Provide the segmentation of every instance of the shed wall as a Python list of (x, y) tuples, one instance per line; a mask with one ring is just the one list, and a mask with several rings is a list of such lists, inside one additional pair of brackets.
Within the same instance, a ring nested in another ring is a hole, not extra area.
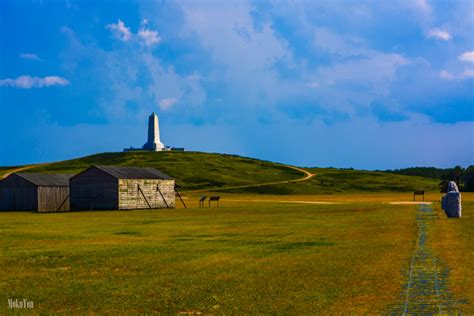
[(100, 170), (95, 168), (91, 168), (76, 176), (70, 179), (70, 206), (72, 210), (112, 209), (118, 209), (118, 180), (115, 178)]
[(37, 211), (38, 202), (37, 187), (31, 183), (25, 180), (18, 176), (13, 174), (8, 177), (1, 182), (0, 187), (0, 210), (7, 211), (14, 211), (18, 210), (25, 211)]
[(38, 212), (49, 212), (68, 211), (70, 210), (69, 203), (69, 187), (38, 187)]
[[(175, 180), (147, 179), (119, 179), (119, 209), (138, 209), (159, 208), (167, 208), (166, 203), (167, 203), (170, 208), (175, 208), (175, 190), (174, 192)], [(160, 190), (166, 202), (165, 203), (160, 194)]]

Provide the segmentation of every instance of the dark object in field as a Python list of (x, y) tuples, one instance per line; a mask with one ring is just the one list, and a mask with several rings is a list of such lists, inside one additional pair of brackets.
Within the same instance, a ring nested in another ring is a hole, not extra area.
[(199, 201), (199, 207), (204, 207), (204, 203), (207, 198), (207, 196), (202, 196)]
[(70, 197), (71, 209), (75, 210), (112, 209), (110, 210), (137, 209), (175, 208), (175, 180), (154, 168), (122, 167), (108, 166), (93, 166), (78, 174), (70, 179)]
[(188, 208), (187, 207), (178, 191), (177, 191), (176, 187), (181, 187), (177, 184), (175, 184), (175, 189), (174, 189), (177, 196), (178, 196), (184, 207), (184, 208)]
[(51, 174), (29, 173), (13, 173), (0, 182), (0, 210), (17, 211), (55, 212), (64, 211), (69, 211), (69, 178), (73, 175), (67, 174)]
[(445, 212), (448, 218), (461, 218), (462, 214), (461, 195), (455, 182), (451, 181), (448, 185), (448, 191), (445, 196), (442, 197), (442, 208)]
[(424, 201), (424, 197), (425, 191), (415, 191), (413, 197), (413, 201), (417, 200), (416, 199), (416, 197), (417, 195), (421, 195), (423, 197), (423, 201)]
[(211, 201), (216, 201), (217, 203), (218, 208), (219, 206), (219, 204), (220, 196), (211, 196), (209, 199), (209, 208), (211, 205)]

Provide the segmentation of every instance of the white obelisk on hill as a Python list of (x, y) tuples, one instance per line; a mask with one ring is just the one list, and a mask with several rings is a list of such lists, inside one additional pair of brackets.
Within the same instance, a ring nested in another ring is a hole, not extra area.
[(150, 116), (149, 118), (148, 129), (148, 137), (147, 141), (148, 142), (143, 145), (143, 149), (153, 151), (161, 151), (165, 148), (164, 144), (160, 141), (160, 137), (159, 126), (158, 116), (153, 112)]

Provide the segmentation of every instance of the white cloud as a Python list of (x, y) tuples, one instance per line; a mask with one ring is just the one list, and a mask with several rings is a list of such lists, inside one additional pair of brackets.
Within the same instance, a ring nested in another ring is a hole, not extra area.
[(159, 102), (160, 107), (162, 110), (166, 110), (172, 107), (177, 101), (177, 99), (175, 98), (164, 98), (166, 99), (161, 99)]
[[(198, 2), (190, 1), (185, 1), (180, 3), (184, 13), (183, 37), (189, 37), (199, 42), (201, 48), (207, 51), (210, 55), (208, 60), (214, 64), (216, 70), (206, 75), (206, 81), (214, 83), (225, 82), (229, 89), (228, 98), (238, 102), (244, 106), (250, 107), (258, 103), (271, 104), (276, 101), (289, 90), (293, 89), (293, 85), (279, 79), (278, 73), (274, 67), (275, 62), (284, 60), (292, 62), (291, 52), (288, 50), (286, 41), (278, 37), (269, 22), (265, 22), (256, 30), (253, 25), (254, 21), (251, 14), (253, 6), (245, 1), (229, 2), (223, 1), (216, 5), (209, 3), (202, 5)], [(304, 83), (299, 82), (293, 84), (301, 89)], [(247, 93), (239, 93), (243, 90)]]
[(27, 53), (21, 53), (19, 56), (20, 58), (25, 59), (33, 60), (37, 61), (41, 61), (43, 60), (36, 55), (37, 54)]
[(452, 80), (456, 78), (453, 74), (446, 70), (442, 70), (439, 74), (440, 78), (446, 80)]
[(462, 74), (462, 77), (465, 78), (474, 78), (474, 69), (468, 69), (466, 68)]
[(413, 3), (414, 7), (421, 12), (425, 14), (429, 14), (432, 12), (432, 8), (431, 7), (428, 3), (427, 0), (414, 0)]
[[(101, 93), (96, 96), (95, 100), (97, 104), (95, 111), (97, 115), (103, 115), (111, 119), (118, 120), (146, 117), (152, 111), (160, 106), (160, 100), (168, 98), (174, 98), (178, 101), (168, 110), (172, 110), (180, 104), (186, 104), (185, 111), (192, 112), (198, 110), (206, 98), (206, 92), (199, 80), (191, 80), (188, 76), (200, 77), (200, 72), (195, 72), (188, 74), (177, 74), (172, 65), (163, 65), (159, 58), (155, 57), (149, 50), (140, 49), (138, 45), (128, 45), (117, 47), (113, 50), (105, 50), (95, 45), (82, 43), (74, 32), (67, 32), (70, 45), (66, 48), (64, 66), (72, 77), (77, 71), (78, 64), (88, 60), (91, 66), (82, 68), (79, 76), (92, 79), (86, 84), (102, 86)], [(131, 42), (138, 44), (138, 39), (134, 35)], [(69, 61), (69, 56), (75, 57)], [(169, 105), (169, 101), (163, 105)]]
[(40, 88), (54, 86), (61, 86), (70, 85), (69, 81), (63, 78), (56, 76), (47, 76), (43, 78), (39, 77), (32, 77), (28, 75), (24, 75), (14, 79), (9, 78), (0, 80), (0, 86), (21, 88), (25, 89), (36, 88)]
[(126, 27), (124, 23), (119, 19), (117, 23), (118, 24), (110, 24), (106, 25), (106, 28), (110, 30), (115, 37), (122, 41), (127, 41), (131, 39), (132, 38), (132, 34), (130, 30), (130, 28)]
[[(149, 29), (143, 27), (138, 31), (136, 35), (132, 33), (129, 27), (126, 27), (124, 23), (119, 19), (116, 24), (110, 24), (106, 25), (106, 28), (109, 29), (116, 38), (122, 41), (128, 41), (134, 39), (138, 40), (142, 44), (149, 47), (157, 44), (161, 41), (161, 37), (159, 36), (157, 31)], [(143, 26), (148, 24), (148, 19), (143, 19), (140, 24)]]
[(467, 51), (458, 56), (458, 59), (465, 62), (469, 62), (474, 63), (474, 51)]
[(388, 54), (376, 52), (372, 52), (372, 53), (357, 60), (352, 60), (342, 63), (326, 66), (319, 67), (319, 77), (326, 79), (328, 81), (332, 80), (335, 81), (362, 82), (374, 84), (379, 83), (384, 83), (395, 78), (398, 68), (405, 65), (409, 64), (411, 61), (402, 55), (394, 53)]
[(465, 68), (463, 72), (462, 73), (454, 74), (448, 71), (444, 70), (440, 72), (440, 78), (444, 79), (445, 80), (462, 80), (472, 78), (474, 78), (474, 69), (470, 68)]
[(450, 33), (444, 30), (439, 29), (437, 28), (433, 28), (427, 33), (427, 37), (429, 38), (433, 38), (446, 41), (450, 40), (452, 37)]
[(148, 29), (140, 29), (137, 35), (141, 41), (145, 46), (152, 46), (159, 43), (161, 41), (161, 37), (158, 34), (158, 32)]

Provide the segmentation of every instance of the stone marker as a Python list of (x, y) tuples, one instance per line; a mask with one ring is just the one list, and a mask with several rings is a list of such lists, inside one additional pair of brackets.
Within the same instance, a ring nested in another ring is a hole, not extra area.
[(461, 195), (457, 186), (454, 181), (450, 181), (448, 184), (447, 194), (442, 197), (442, 208), (445, 212), (448, 218), (461, 218), (462, 205), (461, 204)]

